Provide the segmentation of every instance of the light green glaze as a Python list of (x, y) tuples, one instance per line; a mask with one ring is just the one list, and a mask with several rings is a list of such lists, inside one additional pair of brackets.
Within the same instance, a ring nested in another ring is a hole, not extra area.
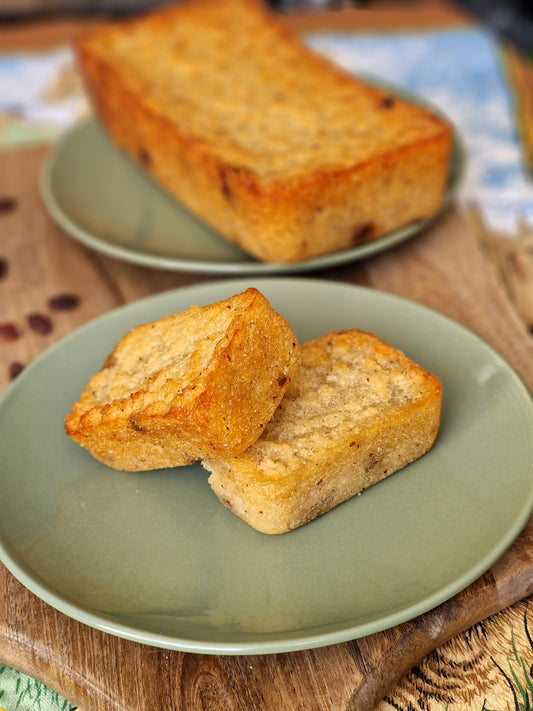
[[(110, 633), (149, 644), (188, 651), (236, 654), (278, 652), (331, 644), (382, 630), (423, 613), (458, 592), (481, 574), (506, 550), (528, 520), (533, 504), (533, 412), (531, 397), (516, 374), (488, 345), (456, 323), (418, 305), (380, 292), (320, 280), (279, 278), (226, 281), (169, 292), (120, 308), (78, 330), (48, 351), (19, 376), (0, 401), (0, 557), (21, 582), (48, 603), (76, 619)], [(250, 287), (257, 286), (290, 323), (301, 342), (334, 330), (356, 327), (375, 332), (442, 379), (444, 396), (441, 430), (436, 445), (424, 458), (295, 532), (272, 537), (254, 531), (219, 503), (207, 484), (207, 474), (199, 465), (149, 473), (118, 473), (98, 463), (63, 433), (63, 420), (92, 373), (98, 370), (117, 340), (132, 326), (196, 304), (208, 304)]]

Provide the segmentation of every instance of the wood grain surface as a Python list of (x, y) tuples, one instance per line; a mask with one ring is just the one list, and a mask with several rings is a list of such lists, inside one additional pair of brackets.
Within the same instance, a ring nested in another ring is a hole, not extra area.
[[(532, 520), (512, 547), (482, 578), (453, 599), (412, 622), (363, 639), (319, 649), (288, 654), (238, 657), (196, 655), (162, 650), (130, 642), (96, 631), (62, 615), (30, 593), (0, 565), (0, 660), (41, 680), (86, 711), (169, 711), (206, 709), (304, 711), (369, 711), (377, 706), (381, 709), (431, 708), (420, 704), (420, 693), (408, 672), (417, 664), (427, 664), (432, 649), (445, 650), (455, 664), (461, 658), (463, 672), (476, 656), (470, 627), (502, 610), (524, 616), (523, 601), (518, 608), (509, 607), (533, 594), (533, 525)], [(213, 279), (217, 277), (139, 268), (92, 252), (70, 238), (54, 224), (42, 205), (38, 181), (47, 146), (5, 151), (0, 154), (0, 266), (0, 322), (13, 325), (14, 338), (0, 336), (0, 393), (9, 385), (14, 364), (26, 365), (66, 333), (119, 305), (149, 294)], [(430, 230), (388, 252), (351, 265), (314, 273), (314, 277), (358, 284), (405, 296), (454, 318), (481, 336), (506, 358), (533, 392), (533, 339), (464, 214), (454, 205)], [(50, 305), (51, 297), (77, 296), (75, 308), (58, 310)], [(468, 690), (479, 682), (464, 672), (456, 681), (466, 699)], [(459, 710), (474, 708), (467, 702), (452, 707)]]
[[(211, 657), (154, 649), (106, 635), (64, 617), (24, 589), (4, 568), (0, 568), (0, 645), (1, 660), (38, 678), (87, 711), (174, 709), (344, 709), (371, 710), (416, 662), (453, 634), (533, 593), (532, 539), (530, 525), (503, 561), (470, 588), (428, 615), (389, 631), (354, 642), (306, 652), (258, 657)], [(11, 320), (21, 328), (21, 338), (1, 343), (0, 361), (4, 386), (10, 362), (28, 362), (60, 337), (84, 322), (120, 304), (151, 293), (205, 280), (203, 276), (143, 269), (90, 252), (56, 227), (43, 209), (38, 190), (38, 174), (46, 149), (27, 149), (2, 156), (1, 195), (11, 198), (10, 207), (1, 214), (1, 255), (9, 266), (0, 283), (1, 320)], [(533, 340), (512, 305), (462, 213), (453, 206), (432, 229), (386, 253), (362, 262), (314, 274), (320, 278), (365, 285), (411, 298), (462, 322), (497, 348), (533, 390)], [(50, 296), (73, 294), (79, 298), (78, 308), (55, 312), (47, 306)], [(44, 335), (25, 325), (25, 317), (34, 312), (48, 316), (54, 328)]]

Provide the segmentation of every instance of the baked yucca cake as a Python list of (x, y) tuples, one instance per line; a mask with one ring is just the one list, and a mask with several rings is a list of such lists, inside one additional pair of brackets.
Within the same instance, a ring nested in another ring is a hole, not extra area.
[(145, 470), (189, 464), (206, 457), (225, 456), (243, 451), (260, 435), (279, 403), (296, 371), (299, 360), (300, 347), (286, 320), (273, 310), (266, 298), (255, 289), (251, 288), (242, 293), (214, 304), (189, 309), (134, 328), (120, 340), (100, 371), (91, 378), (65, 422), (66, 433), (95, 457), (111, 467), (123, 470)]
[(285, 28), (280, 19), (258, 0), (191, 0), (168, 6), (138, 18), (112, 22), (85, 32), (76, 43), (79, 63), (94, 110), (117, 145), (126, 152), (168, 192), (222, 236), (262, 262), (293, 263), (365, 243), (433, 214), (441, 204), (448, 178), (452, 140), (451, 125), (432, 112), (364, 82), (312, 51)]
[(223, 504), (257, 530), (271, 534), (279, 534), (301, 526), (397, 471), (426, 453), (433, 445), (439, 428), (442, 390), (440, 380), (373, 335), (356, 330), (327, 334), (302, 346), (300, 366), (283, 399), (261, 437), (244, 452), (235, 456), (203, 460), (203, 466), (211, 472), (209, 482)]

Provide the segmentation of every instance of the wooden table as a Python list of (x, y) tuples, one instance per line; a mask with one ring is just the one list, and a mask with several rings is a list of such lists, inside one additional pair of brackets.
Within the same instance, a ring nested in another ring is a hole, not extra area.
[[(513, 627), (518, 651), (533, 660), (529, 631), (527, 597), (533, 593), (533, 525), (531, 521), (513, 547), (490, 571), (464, 592), (419, 619), (365, 639), (315, 650), (259, 657), (221, 657), (189, 654), (152, 648), (112, 637), (63, 616), (31, 594), (0, 565), (0, 660), (44, 682), (86, 711), (145, 711), (185, 709), (322, 710), (423, 709), (481, 709), (485, 699), (509, 698), (509, 674), (498, 660), (496, 648), (513, 655), (506, 636)], [(16, 369), (28, 363), (64, 335), (102, 313), (142, 296), (222, 277), (145, 269), (94, 253), (74, 241), (53, 223), (43, 206), (38, 187), (39, 168), (50, 147), (42, 146), (0, 152), (0, 323), (11, 323), (18, 337), (9, 338), (10, 326), (0, 336), (0, 392), (6, 388)], [(484, 252), (468, 218), (454, 204), (433, 227), (411, 241), (365, 261), (320, 272), (315, 277), (368, 286), (410, 298), (454, 318), (478, 334), (506, 358), (533, 392), (533, 338)], [(399, 18), (386, 6), (373, 12), (345, 11), (328, 16), (289, 17), (286, 21), (299, 29), (319, 23), (396, 24)], [(72, 36), (79, 26), (76, 22), (55, 22), (49, 25), (4, 33), (5, 46), (36, 46)], [(436, 23), (463, 21), (439, 4), (402, 6), (402, 22)], [(79, 302), (72, 308), (58, 308), (49, 299), (74, 294)]]

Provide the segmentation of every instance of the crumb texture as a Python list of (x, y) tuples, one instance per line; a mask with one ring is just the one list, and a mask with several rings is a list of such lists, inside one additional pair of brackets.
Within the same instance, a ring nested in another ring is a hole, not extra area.
[(84, 411), (94, 406), (103, 405), (119, 401), (142, 388), (147, 396), (158, 393), (167, 386), (179, 393), (205, 370), (218, 345), (226, 335), (226, 331), (235, 316), (231, 308), (216, 314), (193, 306), (187, 313), (181, 313), (135, 328), (120, 342), (102, 370), (91, 379), (90, 388), (85, 391), (83, 399), (75, 405), (77, 411)]
[(101, 461), (117, 469), (144, 470), (188, 464), (207, 456), (238, 453), (255, 441), (274, 412), (294, 375), (299, 361), (300, 347), (286, 320), (271, 308), (267, 300), (254, 288), (243, 293), (209, 306), (193, 306), (188, 310), (134, 328), (121, 339), (99, 372), (92, 377), (65, 421), (66, 432)]
[(207, 460), (203, 465), (211, 471), (210, 484), (223, 503), (253, 526), (268, 533), (280, 533), (299, 526), (396, 471), (425, 453), (433, 445), (440, 422), (441, 387), (439, 380), (411, 361), (401, 352), (387, 345), (374, 335), (358, 331), (347, 331), (327, 335), (302, 347), (301, 365), (284, 398), (262, 436), (241, 455), (219, 461)]
[[(401, 140), (407, 143), (424, 133), (431, 136), (436, 129), (433, 117), (403, 101), (387, 102), (386, 98), (338, 72), (334, 74), (325, 62), (310, 53), (302, 64), (300, 47), (287, 40), (276, 25), (266, 21), (262, 13), (249, 11), (249, 3), (226, 1), (221, 3), (202, 0), (205, 8), (184, 10), (170, 26), (156, 15), (150, 23), (131, 23), (129, 31), (114, 34), (112, 51), (115, 68), (135, 82), (135, 90), (143, 93), (154, 106), (163, 108), (167, 116), (188, 136), (198, 136), (229, 164), (248, 167), (264, 178), (275, 179), (318, 167), (324, 168), (324, 157), (334, 169), (350, 166), (356, 153), (361, 162)], [(217, 71), (205, 71), (210, 58), (217, 62)], [(406, 122), (402, 136), (398, 134), (397, 121)], [(254, 37), (260, 42), (260, 51), (252, 51)], [(325, 80), (319, 93), (316, 89), (317, 80)], [(366, 117), (364, 121), (353, 121), (353, 114)], [(102, 54), (109, 51), (107, 46), (101, 45)], [(346, 152), (347, 144), (353, 149), (351, 154)]]
[(434, 213), (441, 202), (448, 177), (452, 137), (451, 125), (432, 112), (350, 75), (307, 47), (284, 27), (279, 18), (256, 0), (189, 0), (154, 11), (140, 18), (104, 24), (81, 35), (76, 44), (78, 61), (96, 114), (117, 145), (181, 203), (223, 236), (260, 261), (290, 263), (361, 244)]

